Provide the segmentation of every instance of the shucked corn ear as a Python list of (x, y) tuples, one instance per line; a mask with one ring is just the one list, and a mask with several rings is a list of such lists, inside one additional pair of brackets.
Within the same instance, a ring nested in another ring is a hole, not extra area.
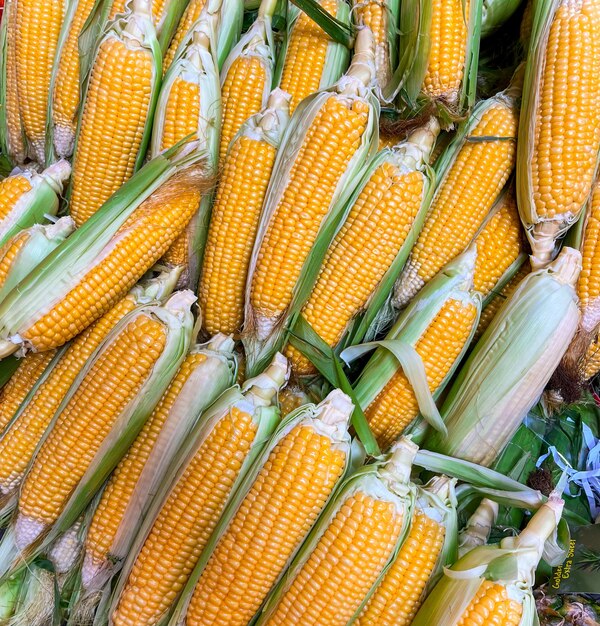
[(396, 68), (398, 63), (398, 42), (400, 7), (400, 0), (352, 0), (352, 12), (354, 22), (359, 26), (364, 25), (371, 29), (374, 35), (376, 48), (375, 55), (375, 61), (377, 85), (379, 90), (384, 89), (390, 81), (393, 72)]
[(75, 226), (72, 219), (67, 216), (59, 219), (56, 223), (44, 226), (37, 224), (19, 232), (6, 242), (0, 249), (0, 301), (29, 273), (49, 254), (73, 232)]
[(565, 247), (556, 260), (543, 269), (528, 275), (504, 304), (462, 367), (442, 408), (442, 416), (449, 432), (445, 437), (432, 432), (424, 444), (429, 449), (487, 466), (499, 455), (540, 395), (567, 348), (577, 329), (579, 317), (575, 287), (581, 267), (581, 255), (577, 250)]
[[(220, 333), (203, 345), (195, 345), (187, 355), (156, 408), (115, 470), (101, 496), (91, 521), (85, 542), (85, 549), (81, 574), (81, 587), (76, 605), (71, 608), (71, 618), (78, 623), (89, 623), (94, 609), (107, 582), (118, 572), (127, 556), (141, 524), (167, 473), (170, 464), (176, 459), (198, 419), (219, 395), (233, 384), (235, 361), (233, 357), (234, 340)], [(74, 617), (79, 614), (79, 621)]]
[[(426, 165), (440, 126), (433, 118), (426, 126), (413, 132), (406, 141), (393, 148), (378, 153), (366, 166), (360, 181), (344, 209), (345, 220), (328, 250), (319, 272), (319, 276), (301, 313), (323, 340), (332, 347), (337, 346), (356, 317), (361, 314), (379, 291), (386, 297), (401, 266), (407, 257), (423, 221), (434, 182), (432, 173)], [(297, 375), (304, 375), (316, 372), (310, 362), (295, 349), (288, 346), (287, 354)]]
[[(440, 394), (468, 346), (476, 328), (481, 306), (480, 296), (473, 289), (473, 278), (476, 255), (475, 249), (471, 248), (445, 267), (407, 307), (365, 367), (355, 386), (356, 397), (381, 448), (386, 449), (420, 413), (437, 428), (443, 428), (433, 398)], [(359, 347), (346, 349), (342, 354), (343, 359), (353, 358), (364, 351)], [(366, 344), (366, 349), (372, 349), (372, 344)]]
[(600, 5), (594, 0), (552, 0), (534, 5), (533, 26), (526, 69), (517, 158), (517, 194), (519, 210), (532, 245), (534, 268), (542, 266), (552, 258), (556, 241), (579, 217), (590, 193), (600, 147)]
[[(306, 406), (290, 415), (246, 479), (226, 511), (187, 585), (172, 620), (173, 624), (244, 626), (250, 621), (282, 574), (290, 560), (298, 550), (344, 472), (348, 462), (350, 442), (347, 429), (353, 406), (349, 398), (339, 390), (335, 390), (320, 404)], [(231, 551), (235, 545), (236, 559), (231, 559)]]
[(19, 562), (30, 550), (35, 557), (36, 544), (51, 530), (56, 535), (70, 527), (134, 440), (175, 374), (189, 347), (193, 323), (190, 308), (195, 298), (190, 291), (173, 294), (164, 306), (146, 306), (127, 314), (108, 335), (91, 362), (87, 364), (63, 401), (27, 472), (20, 491), (15, 522), (4, 537), (0, 546), (0, 570), (4, 573)]
[[(218, 71), (214, 63), (211, 39), (211, 26), (208, 20), (201, 19), (194, 25), (191, 38), (174, 62), (165, 77), (161, 90), (154, 123), (151, 152), (155, 156), (191, 135), (196, 137), (198, 150), (205, 153), (207, 171), (216, 174), (219, 143), (219, 130), (221, 126), (221, 102)], [(207, 192), (199, 201), (198, 209), (184, 231), (175, 241), (161, 261), (168, 266), (183, 266), (183, 270), (179, 286), (196, 289), (199, 274), (207, 222), (213, 195)]]
[(399, 308), (405, 306), (418, 291), (447, 263), (466, 249), (476, 235), (500, 194), (514, 167), (515, 162), (518, 110), (516, 89), (510, 87), (507, 91), (479, 104), (459, 132), (436, 166), (439, 180), (426, 221), (409, 259), (396, 284), (394, 291), (394, 305)]
[(196, 210), (200, 194), (209, 185), (198, 162), (202, 155), (185, 153), (175, 157), (169, 154), (155, 158), (115, 195), (87, 222), (46, 258), (44, 262), (24, 279), (19, 290), (13, 290), (0, 305), (0, 349), (3, 356), (16, 350), (22, 344), (25, 349), (44, 350), (62, 345), (81, 332), (118, 302), (164, 253), (183, 230)]
[(53, 216), (58, 212), (59, 204), (59, 197), (72, 169), (67, 161), (59, 161), (38, 174), (30, 170), (24, 171), (16, 170), (8, 177), (0, 181), (0, 246), (4, 245), (9, 239), (24, 229), (44, 221), (46, 215)]
[[(320, 89), (327, 89), (335, 84), (347, 68), (349, 59), (349, 51), (345, 46), (332, 40), (305, 12), (290, 6), (288, 16), (287, 37), (285, 47), (280, 53), (282, 64), (279, 87), (291, 95), (290, 112), (294, 112), (300, 102)], [(323, 9), (342, 22), (348, 24), (350, 20), (349, 8), (345, 0), (318, 0)]]
[[(299, 299), (298, 292), (310, 288), (307, 272), (315, 274), (333, 233), (328, 232), (341, 220), (341, 210), (351, 190), (351, 182), (364, 158), (371, 150), (377, 127), (379, 106), (371, 90), (374, 51), (372, 34), (366, 29), (359, 32), (352, 64), (348, 72), (329, 90), (318, 93), (292, 117), (277, 157), (264, 203), (249, 272), (245, 320), (245, 346), (251, 373), (275, 349), (280, 338), (280, 329), (293, 302)], [(306, 260), (316, 255), (321, 258), (311, 264)]]
[[(564, 503), (557, 495), (551, 495), (550, 499), (536, 512), (519, 536), (503, 538), (499, 544), (478, 547), (467, 553), (450, 568), (446, 569), (443, 577), (424, 603), (412, 622), (412, 626), (494, 626), (499, 623), (505, 626), (532, 626), (537, 623), (535, 604), (532, 593), (535, 571), (544, 552), (545, 542), (555, 534)], [(546, 554), (546, 560), (553, 562)]]
[(345, 626), (394, 558), (405, 536), (409, 525), (410, 511), (414, 501), (415, 488), (410, 481), (412, 463), (418, 447), (409, 440), (403, 439), (392, 448), (390, 456), (385, 462), (362, 469), (350, 477), (326, 509), (289, 568), (282, 582), (268, 600), (257, 624), (275, 626), (302, 624), (306, 626)]
[(268, 368), (256, 378), (248, 380), (241, 389), (234, 385), (198, 421), (168, 481), (158, 495), (126, 563), (112, 603), (110, 623), (115, 626), (132, 625), (151, 626), (168, 614), (207, 544), (231, 494), (235, 493), (241, 481), (263, 449), (267, 440), (277, 425), (279, 413), (276, 407), (277, 392), (287, 382), (288, 362), (278, 353)]
[(259, 9), (259, 14), (255, 22), (242, 37), (226, 59), (221, 72), (221, 85), (223, 116), (219, 153), (219, 163), (223, 165), (226, 154), (233, 139), (246, 121), (265, 107), (273, 84), (276, 53), (272, 29), (271, 19), (275, 4), (274, 0), (263, 0)]
[(212, 209), (198, 293), (204, 328), (209, 332), (239, 333), (243, 322), (245, 290), (249, 263), (259, 222), (263, 202), (281, 139), (289, 121), (289, 96), (277, 88), (271, 95), (266, 108), (248, 120), (237, 134), (225, 158), (215, 201)]
[[(159, 302), (170, 294), (177, 280), (178, 272), (162, 273), (155, 279), (145, 281), (134, 287), (128, 295), (116, 304), (96, 322), (74, 340), (46, 371), (33, 395), (25, 402), (4, 413), (5, 402), (2, 403), (3, 413), (13, 421), (0, 438), (0, 501), (4, 504), (14, 496), (37, 447), (56, 412), (68, 393), (71, 386), (81, 374), (85, 365), (109, 334), (123, 317), (138, 307)], [(40, 360), (53, 358), (55, 350), (29, 354), (23, 358), (22, 366), (34, 367)], [(15, 383), (28, 379), (18, 371), (14, 376)], [(35, 380), (40, 379), (39, 373)]]
[(364, 602), (359, 616), (353, 623), (357, 626), (381, 626), (387, 624), (398, 626), (409, 626), (426, 595), (441, 575), (443, 568), (455, 561), (456, 543), (456, 498), (454, 492), (455, 481), (444, 476), (435, 476), (423, 487), (417, 487), (414, 505), (410, 513), (409, 526), (390, 565)]
[(75, 142), (75, 151), (69, 201), (69, 210), (78, 227), (88, 220), (104, 203), (142, 164), (149, 138), (160, 78), (160, 50), (151, 17), (149, 0), (133, 0), (130, 8), (123, 18), (112, 24), (99, 43), (91, 69), (82, 105), (81, 121)]

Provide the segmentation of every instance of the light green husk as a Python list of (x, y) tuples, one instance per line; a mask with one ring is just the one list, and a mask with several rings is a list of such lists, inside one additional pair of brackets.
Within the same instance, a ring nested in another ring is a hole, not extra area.
[(485, 38), (491, 35), (505, 23), (512, 16), (522, 3), (522, 0), (483, 0), (482, 11), (481, 37)]
[(12, 175), (25, 177), (29, 180), (31, 187), (29, 191), (21, 195), (10, 212), (0, 223), (0, 246), (4, 245), (9, 239), (21, 231), (34, 225), (47, 221), (46, 216), (55, 216), (59, 208), (59, 197), (62, 193), (63, 187), (70, 175), (71, 169), (68, 161), (59, 161), (38, 174), (30, 170), (19, 171), (15, 170)]
[[(311, 290), (324, 257), (343, 216), (343, 209), (353, 190), (352, 182), (359, 173), (362, 165), (375, 148), (378, 136), (379, 103), (372, 91), (374, 45), (370, 31), (361, 31), (362, 37), (357, 38), (358, 46), (349, 71), (332, 87), (307, 98), (298, 106), (284, 134), (281, 147), (278, 152), (264, 202), (256, 240), (249, 269), (246, 294), (244, 346), (246, 351), (248, 371), (250, 375), (264, 368), (265, 364), (285, 341), (286, 324), (300, 309)], [(310, 125), (326, 100), (331, 97), (347, 100), (361, 100), (369, 104), (369, 118), (358, 149), (351, 159), (338, 183), (327, 213), (321, 223), (316, 239), (303, 266), (286, 311), (278, 317), (263, 318), (254, 309), (251, 302), (252, 278), (257, 262), (263, 237), (282, 197), (289, 180), (289, 173), (298, 155)]]
[(73, 231), (75, 227), (73, 220), (66, 215), (54, 224), (45, 226), (37, 224), (27, 229), (29, 237), (20, 249), (10, 268), (0, 289), (0, 301), (24, 278), (39, 265), (44, 258), (64, 241)]
[[(159, 513), (185, 471), (217, 424), (228, 416), (234, 407), (251, 414), (257, 427), (256, 435), (249, 451), (233, 484), (229, 498), (229, 502), (233, 499), (246, 481), (246, 477), (263, 453), (279, 423), (279, 410), (277, 406), (277, 392), (286, 384), (288, 375), (288, 365), (286, 360), (281, 354), (276, 354), (270, 366), (255, 378), (248, 379), (242, 387), (235, 385), (222, 394), (203, 414), (194, 427), (177, 457), (172, 462), (146, 516), (123, 564), (122, 572), (112, 592), (106, 587), (103, 599), (96, 615), (96, 624), (105, 624), (108, 616), (113, 613), (133, 567)], [(171, 610), (159, 621), (161, 625), (167, 623)], [(208, 544), (202, 555), (208, 553)], [(226, 507), (221, 519), (225, 517)]]
[(499, 508), (496, 502), (487, 498), (483, 498), (479, 505), (460, 532), (458, 542), (458, 552), (460, 557), (464, 556), (469, 551), (479, 546), (486, 544), (497, 517)]
[[(251, 466), (244, 479), (229, 501), (214, 531), (188, 581), (184, 588), (169, 622), (168, 626), (183, 626), (187, 609), (197, 583), (220, 539), (227, 529), (272, 451), (285, 436), (298, 425), (306, 425), (315, 429), (321, 434), (331, 437), (333, 445), (337, 448), (344, 451), (346, 455), (346, 474), (353, 466), (351, 442), (346, 426), (353, 408), (349, 398), (339, 390), (334, 390), (319, 405), (307, 404), (290, 413), (281, 423), (259, 456)], [(327, 416), (335, 419), (335, 424), (325, 423), (321, 418)], [(301, 541), (290, 559), (303, 547)], [(274, 589), (284, 574), (282, 571), (274, 584)], [(336, 494), (335, 488), (327, 502)], [(167, 621), (158, 624), (157, 626), (165, 626)], [(343, 484), (344, 475), (338, 484)]]
[(456, 379), (442, 408), (442, 414), (449, 436), (443, 437), (438, 433), (430, 433), (425, 444), (429, 449), (489, 466), (501, 452), (541, 393), (571, 341), (579, 322), (579, 312), (574, 288), (581, 266), (581, 254), (572, 248), (564, 248), (558, 258), (546, 268), (528, 275), (504, 304), (472, 352)]
[[(82, 478), (67, 499), (55, 523), (49, 526), (35, 522), (17, 514), (15, 521), (7, 531), (0, 545), (0, 582), (22, 568), (46, 550), (60, 534), (64, 533), (72, 526), (132, 443), (163, 394), (189, 349), (193, 327), (192, 305), (196, 298), (189, 290), (175, 293), (163, 306), (146, 306), (133, 311), (124, 317), (109, 334), (93, 356), (89, 359), (60, 405), (50, 425), (38, 446), (39, 450), (59, 417), (92, 367), (97, 357), (106, 350), (132, 320), (141, 315), (147, 315), (161, 322), (166, 331), (166, 340), (164, 348), (135, 398), (131, 400), (115, 420), (110, 432), (100, 445)], [(27, 523), (30, 529), (24, 529)]]

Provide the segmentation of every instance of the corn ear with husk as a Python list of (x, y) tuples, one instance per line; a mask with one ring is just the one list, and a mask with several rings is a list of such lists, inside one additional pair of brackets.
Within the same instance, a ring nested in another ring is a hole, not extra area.
[(422, 99), (435, 105), (444, 119), (450, 121), (463, 114), (473, 106), (475, 99), (481, 24), (482, 0), (409, 0), (401, 4), (400, 19), (400, 60), (392, 79), (382, 93), (384, 99), (390, 103), (397, 94), (408, 108), (417, 108), (417, 103)]
[(127, 453), (113, 473), (100, 497), (88, 527), (79, 584), (70, 606), (70, 620), (75, 624), (91, 624), (98, 604), (107, 591), (106, 586), (118, 572), (127, 557), (140, 527), (173, 462), (180, 458), (181, 451), (197, 422), (204, 419), (203, 413), (220, 395), (234, 383), (235, 361), (233, 356), (234, 340), (219, 333), (207, 343), (193, 346), (161, 400)]
[(26, 575), (25, 571), (21, 573), (0, 585), (0, 623), (7, 624), (17, 609), (19, 597), (23, 587), (23, 583)]
[(482, 613), (488, 616), (487, 620), (479, 622), (484, 624), (501, 623), (505, 626), (532, 626), (537, 623), (537, 619), (532, 591), (537, 567), (542, 556), (551, 564), (560, 563), (565, 555), (555, 540), (564, 502), (560, 497), (554, 494), (533, 516), (526, 527), (518, 536), (503, 538), (499, 544), (477, 547), (466, 554), (451, 567), (446, 569), (443, 577), (429, 596), (412, 622), (413, 626), (457, 626), (481, 617)]
[(416, 487), (413, 507), (410, 512), (409, 526), (396, 554), (384, 573), (364, 599), (355, 619), (349, 623), (358, 626), (367, 626), (377, 624), (394, 624), (398, 626), (408, 626), (424, 599), (443, 573), (443, 568), (452, 564), (456, 560), (457, 544), (457, 525), (455, 480), (442, 475), (435, 476), (425, 485)]
[(481, 38), (485, 38), (493, 34), (508, 21), (521, 5), (523, 0), (483, 0), (482, 7)]
[[(350, 57), (350, 52), (347, 46), (336, 41), (323, 30), (322, 18), (310, 15), (290, 4), (288, 8), (286, 36), (282, 47), (279, 52), (276, 81), (279, 87), (291, 95), (290, 109), (292, 113), (305, 98), (320, 90), (332, 87), (347, 69)], [(316, 3), (321, 11), (325, 11), (341, 25), (348, 27), (351, 19), (349, 5), (343, 0), (318, 0)]]
[[(517, 197), (520, 214), (532, 246), (534, 270), (553, 259), (557, 242), (578, 219), (588, 199), (597, 166), (600, 143), (600, 8), (595, 1), (550, 0), (535, 3), (532, 9), (533, 22), (525, 72), (517, 154)], [(565, 108), (566, 97), (574, 104), (572, 108)]]
[(341, 355), (344, 360), (350, 361), (375, 348), (376, 352), (367, 363), (354, 387), (355, 397), (364, 411), (371, 428), (380, 445), (385, 448), (395, 441), (419, 414), (434, 428), (444, 434), (445, 428), (435, 403), (468, 347), (476, 328), (481, 306), (481, 298), (473, 289), (473, 276), (477, 252), (472, 248), (446, 266), (405, 309), (384, 340), (347, 348)]
[(26, 276), (33, 270), (74, 231), (75, 226), (73, 221), (69, 216), (65, 216), (53, 224), (45, 225), (36, 224), (16, 234), (0, 248), (0, 301)]
[(344, 482), (327, 506), (290, 565), (284, 577), (270, 595), (256, 622), (258, 626), (272, 626), (294, 622), (312, 626), (329, 626), (346, 624), (359, 609), (372, 588), (383, 578), (398, 554), (400, 547), (408, 534), (417, 489), (410, 481), (412, 462), (419, 447), (407, 439), (401, 439), (392, 448), (386, 460), (360, 468)]
[[(153, 22), (163, 50), (164, 50), (169, 41), (185, 7), (180, 0), (152, 0), (151, 5)], [(105, 14), (108, 8), (107, 18), (112, 21), (119, 15), (124, 15), (131, 0), (110, 0), (104, 8)]]
[(543, 269), (528, 275), (504, 304), (463, 365), (448, 395), (441, 412), (447, 431), (446, 437), (430, 432), (425, 444), (429, 449), (484, 465), (489, 467), (501, 452), (541, 394), (576, 332), (579, 321), (579, 314), (575, 285), (581, 269), (581, 255), (577, 250), (565, 247), (555, 261)]
[[(289, 372), (287, 360), (278, 353), (266, 370), (240, 387), (236, 384), (227, 391), (201, 416), (165, 477), (123, 566), (123, 571), (109, 601), (107, 593), (98, 611), (98, 618), (113, 624), (128, 623), (166, 623), (175, 601), (201, 555), (205, 553), (207, 544), (228, 502), (239, 490), (246, 476), (262, 453), (279, 422), (279, 412), (276, 405), (277, 392), (286, 384)], [(155, 567), (159, 561), (161, 565), (161, 572)]]
[(259, 370), (283, 341), (286, 322), (307, 297), (330, 242), (340, 222), (346, 202), (364, 159), (374, 149), (379, 115), (379, 104), (372, 91), (374, 44), (371, 31), (361, 30), (357, 38), (354, 58), (350, 69), (334, 86), (307, 99), (295, 113), (285, 132), (266, 194), (249, 270), (246, 299), (244, 343), (250, 374)]
[[(355, 189), (343, 208), (339, 229), (326, 255), (313, 288), (300, 313), (304, 323), (308, 322), (319, 336), (334, 349), (360, 342), (368, 331), (376, 315), (386, 300), (395, 280), (410, 252), (424, 221), (434, 187), (434, 175), (428, 164), (428, 158), (435, 142), (440, 125), (432, 118), (426, 125), (410, 134), (406, 141), (377, 153), (362, 169)], [(311, 364), (293, 348), (287, 348), (296, 375), (310, 375), (315, 371)], [(336, 214), (339, 209), (335, 207), (331, 210)]]
[[(55, 539), (72, 526), (137, 436), (177, 370), (189, 348), (193, 326), (191, 307), (195, 299), (191, 292), (183, 291), (173, 294), (164, 305), (142, 307), (126, 315), (108, 335), (92, 359), (88, 361), (60, 405), (38, 448), (21, 486), (15, 517), (0, 543), (0, 581), (12, 570), (18, 570), (44, 551)], [(89, 395), (99, 398), (101, 393), (106, 394), (102, 413), (94, 410)], [(129, 349), (129, 360), (124, 360), (121, 347)], [(89, 437), (79, 437), (77, 432), (89, 432)], [(120, 369), (114, 366), (115, 359), (122, 361)], [(73, 440), (68, 448), (64, 444), (70, 436)], [(134, 347), (139, 355), (132, 361)]]
[(31, 170), (14, 170), (10, 176), (0, 181), (0, 246), (4, 245), (8, 240), (22, 230), (38, 223), (46, 221), (45, 215), (52, 216), (57, 214), (59, 207), (59, 198), (70, 175), (72, 169), (67, 161), (62, 160), (52, 165), (39, 174)]
[[(318, 405), (306, 405), (293, 412), (282, 423), (228, 505), (204, 550), (184, 589), (169, 623), (174, 626), (202, 619), (202, 612), (215, 616), (226, 601), (234, 609), (225, 613), (222, 620), (229, 626), (243, 626), (254, 616), (269, 593), (282, 577), (289, 562), (301, 547), (308, 533), (352, 462), (350, 438), (347, 429), (353, 405), (349, 397), (339, 390), (334, 390)], [(230, 559), (230, 541), (239, 537), (238, 559)], [(253, 580), (251, 587), (239, 584), (248, 576)], [(257, 572), (254, 566), (259, 553), (262, 567)], [(268, 554), (261, 554), (264, 545), (269, 546)], [(265, 529), (267, 537), (258, 529)], [(279, 496), (285, 492), (287, 497)]]
[(498, 516), (499, 508), (498, 504), (494, 501), (487, 498), (483, 498), (478, 506), (460, 531), (458, 538), (458, 556), (461, 557), (475, 548), (484, 545), (488, 542), (489, 536)]
[[(0, 352), (3, 357), (21, 348), (41, 351), (62, 345), (81, 332), (113, 306), (158, 260), (182, 231), (196, 209), (199, 196), (209, 185), (199, 164), (202, 158), (190, 145), (181, 151), (171, 151), (154, 159), (129, 181), (89, 220), (79, 228), (20, 283), (20, 288), (11, 292), (0, 305)], [(95, 291), (94, 299), (86, 296), (90, 287)]]
[[(197, 141), (196, 149), (204, 154), (207, 171), (212, 175), (216, 173), (217, 167), (221, 121), (221, 96), (218, 72), (214, 62), (213, 44), (214, 40), (213, 26), (209, 19), (200, 19), (193, 27), (191, 37), (181, 49), (163, 80), (154, 122), (150, 155), (155, 156), (190, 136)], [(161, 261), (168, 266), (180, 266), (184, 268), (178, 286), (195, 290), (198, 281), (212, 200), (212, 193), (205, 193), (199, 201), (199, 207), (185, 230), (175, 241)]]

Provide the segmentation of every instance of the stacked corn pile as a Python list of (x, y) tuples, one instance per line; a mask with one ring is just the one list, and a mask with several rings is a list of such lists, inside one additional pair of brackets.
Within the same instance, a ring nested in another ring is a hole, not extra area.
[[(562, 501), (491, 469), (548, 385), (553, 401), (577, 400), (600, 368), (600, 180), (600, 0), (494, 0), (6, 0), (0, 3), (0, 267), (0, 626), (393, 626), (535, 625), (533, 587), (541, 558), (553, 565), (563, 558)], [(499, 510), (529, 510), (501, 541), (495, 523)]]

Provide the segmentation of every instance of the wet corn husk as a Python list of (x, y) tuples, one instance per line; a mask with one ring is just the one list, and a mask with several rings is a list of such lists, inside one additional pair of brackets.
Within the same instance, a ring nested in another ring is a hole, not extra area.
[(494, 462), (541, 394), (574, 335), (579, 322), (579, 312), (574, 288), (581, 268), (581, 254), (568, 246), (548, 267), (528, 275), (504, 304), (477, 344), (458, 375), (441, 410), (448, 434), (444, 437), (432, 432), (426, 439), (425, 448), (488, 466)]

